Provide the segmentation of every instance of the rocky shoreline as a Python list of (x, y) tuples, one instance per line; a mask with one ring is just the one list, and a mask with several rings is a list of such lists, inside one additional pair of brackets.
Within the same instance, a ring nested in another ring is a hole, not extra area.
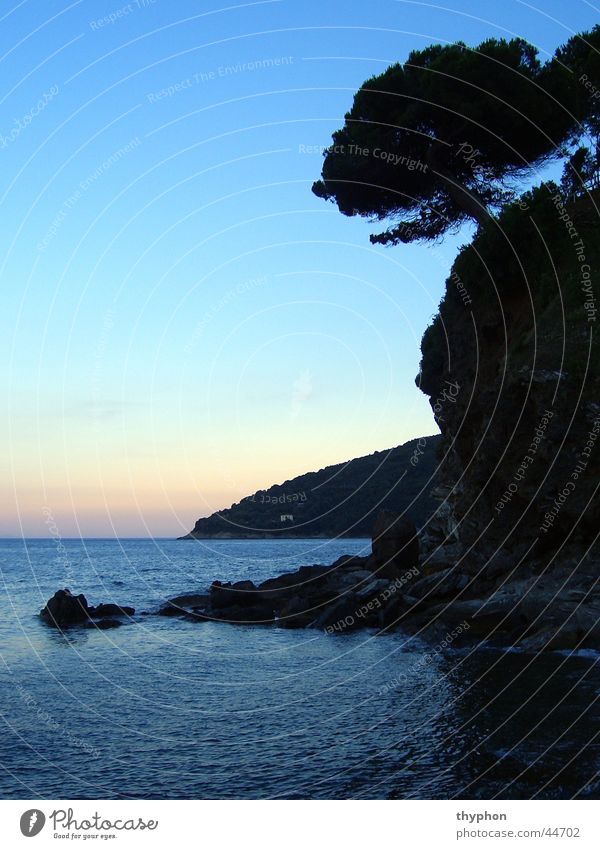
[[(508, 579), (504, 576), (492, 577), (488, 569), (479, 575), (466, 573), (459, 560), (452, 563), (421, 551), (415, 526), (399, 516), (383, 511), (377, 516), (370, 557), (344, 556), (331, 565), (307, 565), (255, 585), (252, 581), (228, 582), (214, 581), (207, 592), (190, 592), (167, 600), (155, 614), (164, 617), (180, 617), (197, 622), (219, 622), (237, 625), (275, 625), (281, 628), (315, 628), (332, 635), (348, 633), (367, 627), (380, 634), (398, 630), (435, 642), (444, 637), (457, 644), (515, 646), (530, 651), (589, 648), (600, 649), (600, 603), (595, 592), (599, 564), (588, 556), (575, 563), (572, 557), (550, 567), (541, 561), (530, 560), (521, 568), (517, 564)], [(135, 609), (112, 604), (89, 607), (84, 595), (74, 596), (67, 590), (59, 590), (40, 614), (45, 623), (60, 628), (72, 625), (101, 628), (115, 627), (132, 618)]]

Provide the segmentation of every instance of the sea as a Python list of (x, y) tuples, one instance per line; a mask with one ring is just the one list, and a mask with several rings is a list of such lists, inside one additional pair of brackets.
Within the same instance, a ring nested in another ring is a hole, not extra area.
[[(259, 581), (305, 564), (330, 563), (342, 555), (368, 552), (368, 540), (228, 540), (180, 541), (160, 539), (0, 540), (0, 713), (4, 722), (0, 742), (0, 798), (8, 799), (393, 799), (600, 798), (600, 671), (597, 654), (590, 651), (535, 653), (484, 645), (452, 646), (440, 650), (416, 636), (399, 632), (379, 636), (374, 630), (327, 634), (316, 630), (187, 621), (152, 615), (167, 598), (186, 592), (206, 590), (214, 579)], [(85, 594), (89, 603), (112, 602), (136, 607), (134, 619), (120, 628), (102, 631), (74, 627), (64, 634), (43, 624), (38, 614), (48, 598), (62, 586)]]

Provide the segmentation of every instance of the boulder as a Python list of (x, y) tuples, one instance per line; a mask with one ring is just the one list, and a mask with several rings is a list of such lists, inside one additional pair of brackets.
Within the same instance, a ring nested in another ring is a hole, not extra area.
[(192, 621), (201, 622), (218, 621), (204, 606), (187, 610), (183, 614), (183, 618)]
[(113, 623), (117, 621), (114, 617), (127, 617), (134, 616), (135, 608), (111, 604), (101, 604), (95, 607), (89, 606), (83, 593), (75, 597), (67, 587), (56, 592), (52, 598), (48, 600), (45, 607), (41, 610), (40, 615), (43, 621), (52, 626), (60, 628), (87, 623), (100, 628), (116, 627)]
[(291, 573), (297, 576), (297, 580), (300, 582), (318, 580), (327, 576), (332, 570), (333, 566), (315, 565), (306, 565), (299, 568), (296, 573)]
[(356, 594), (358, 598), (362, 600), (380, 596), (390, 587), (390, 582), (386, 579), (375, 579), (356, 589)]
[(453, 597), (457, 595), (469, 585), (469, 576), (459, 571), (455, 566), (426, 576), (416, 581), (410, 585), (410, 595), (411, 599), (426, 599), (429, 604), (436, 599)]
[(88, 622), (83, 626), (86, 628), (92, 628), (102, 630), (106, 630), (110, 629), (117, 628), (123, 625), (122, 621), (115, 619), (101, 619), (97, 621), (93, 620)]
[(258, 590), (263, 594), (275, 594), (286, 590), (293, 586), (297, 583), (297, 573), (282, 574), (274, 578), (267, 579), (258, 585)]
[(596, 650), (600, 647), (600, 613), (599, 608), (600, 602), (594, 600), (587, 602), (576, 601), (561, 601), (546, 610), (545, 615), (539, 617), (536, 624), (519, 644), (528, 651), (536, 651), (561, 649), (568, 650), (580, 648), (590, 648)]
[(298, 572), (283, 574), (274, 578), (268, 579), (257, 586), (262, 599), (276, 603), (276, 601), (295, 594), (299, 583)]
[(231, 582), (223, 583), (219, 581), (214, 581), (210, 588), (210, 606), (215, 610), (235, 606), (245, 607), (254, 605), (258, 600), (258, 589), (252, 581), (240, 581), (232, 584)]
[(355, 595), (352, 594), (328, 606), (317, 616), (313, 624), (315, 628), (339, 633), (352, 631), (364, 626), (364, 620), (357, 615), (362, 605), (361, 600)]
[[(353, 588), (359, 589), (363, 588), (368, 584), (374, 584), (374, 576), (372, 572), (365, 570), (353, 570), (349, 571), (339, 570), (329, 575), (327, 581), (327, 587), (342, 592), (348, 589)], [(388, 581), (384, 579), (383, 581), (386, 585)]]
[(158, 610), (158, 616), (168, 617), (185, 616), (188, 611), (183, 607), (178, 606), (168, 602)]
[(337, 573), (331, 567), (321, 566), (305, 566), (292, 573), (288, 573), (266, 581), (259, 585), (258, 589), (260, 601), (273, 605), (277, 610), (283, 608), (287, 603), (299, 598), (303, 599), (305, 606), (311, 607), (332, 599), (337, 593), (330, 589), (330, 578)]
[(388, 601), (384, 607), (377, 612), (377, 624), (381, 632), (397, 629), (403, 624), (403, 620), (407, 610), (405, 602), (401, 596), (395, 595)]
[(308, 626), (314, 622), (319, 612), (305, 599), (301, 597), (295, 597), (286, 601), (280, 610), (277, 622), (277, 626), (285, 628), (303, 628)]
[(464, 553), (459, 543), (454, 544), (440, 545), (431, 552), (423, 556), (420, 565), (420, 570), (423, 575), (427, 575), (446, 570), (456, 564)]
[(538, 652), (552, 650), (572, 650), (582, 647), (582, 636), (576, 625), (564, 625), (561, 627), (545, 627), (522, 640), (520, 644), (523, 649), (532, 652)]
[(87, 612), (90, 617), (95, 618), (115, 617), (124, 616), (133, 616), (136, 610), (132, 607), (121, 606), (114, 604), (101, 604), (95, 607), (89, 607)]
[(346, 570), (361, 570), (369, 568), (370, 557), (363, 557), (355, 555), (343, 555), (331, 565), (328, 569), (337, 569), (342, 567)]
[(269, 625), (274, 623), (274, 614), (271, 606), (263, 603), (259, 603), (252, 605), (235, 605), (218, 611), (218, 621), (236, 625), (253, 624), (260, 624)]
[(71, 625), (80, 624), (89, 620), (87, 600), (83, 594), (74, 596), (68, 588), (56, 591), (52, 598), (47, 601), (46, 605), (40, 613), (41, 618), (48, 624), (58, 628)]
[(184, 608), (203, 607), (208, 603), (209, 597), (206, 593), (203, 594), (193, 593), (191, 594), (185, 594), (169, 599), (167, 603)]
[(419, 560), (419, 543), (415, 525), (403, 517), (386, 510), (381, 510), (378, 515), (374, 526), (372, 538), (372, 547), (377, 576), (394, 579), (417, 565)]
[(209, 594), (185, 594), (170, 599), (158, 610), (158, 615), (167, 617), (172, 616), (184, 616), (194, 609), (205, 609), (209, 604)]
[(451, 629), (458, 625), (465, 624), (464, 631), (468, 633), (470, 639), (484, 639), (488, 637), (494, 641), (512, 642), (513, 638), (520, 638), (527, 626), (527, 622), (518, 609), (513, 606), (509, 598), (500, 596), (496, 599), (460, 599), (438, 604), (427, 608), (427, 617), (432, 621), (438, 623), (443, 627)]

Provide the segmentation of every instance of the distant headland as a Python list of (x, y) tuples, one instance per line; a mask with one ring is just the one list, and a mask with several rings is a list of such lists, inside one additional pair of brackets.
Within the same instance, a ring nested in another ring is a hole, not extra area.
[(436, 459), (439, 434), (412, 440), (402, 445), (321, 469), (253, 493), (230, 507), (198, 520), (191, 532), (179, 539), (213, 539), (370, 537), (376, 515), (383, 508), (406, 516), (418, 526), (425, 525), (437, 506), (430, 496), (438, 466)]

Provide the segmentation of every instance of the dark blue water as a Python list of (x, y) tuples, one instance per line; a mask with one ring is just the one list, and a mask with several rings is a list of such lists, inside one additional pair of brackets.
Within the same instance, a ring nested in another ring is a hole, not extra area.
[(104, 632), (75, 629), (66, 637), (44, 626), (35, 615), (59, 586), (86, 593), (89, 603), (114, 601), (153, 611), (167, 596), (204, 588), (215, 578), (260, 580), (306, 563), (330, 563), (342, 553), (361, 553), (366, 541), (240, 541), (188, 542), (136, 540), (48, 541), (0, 541), (2, 592), (0, 600), (0, 712), (5, 723), (0, 738), (0, 796), (4, 798), (418, 798), (569, 797), (598, 798), (600, 791), (600, 669), (593, 653), (534, 655), (464, 647), (433, 655), (428, 644), (398, 633), (381, 637), (370, 631), (330, 636), (314, 631), (187, 622), (135, 614), (135, 623)]

